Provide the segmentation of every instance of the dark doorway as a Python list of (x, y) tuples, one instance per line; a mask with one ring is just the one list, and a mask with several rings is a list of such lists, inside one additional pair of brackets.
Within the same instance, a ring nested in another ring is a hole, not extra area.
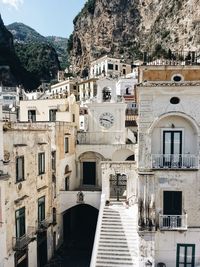
[(64, 261), (67, 266), (76, 267), (89, 267), (93, 245), (95, 233), (98, 214), (98, 210), (91, 206), (83, 204), (80, 204), (66, 211), (66, 212), (63, 216), (63, 231), (64, 245), (62, 249), (64, 251), (63, 256), (64, 254)]
[(96, 162), (83, 162), (83, 185), (95, 185), (96, 177)]
[(164, 191), (164, 201), (163, 205), (164, 209), (163, 211), (164, 215), (181, 215), (182, 213), (182, 192), (180, 191)]
[(37, 261), (38, 265), (36, 266), (40, 267), (44, 267), (47, 262), (47, 232), (45, 231), (41, 232), (38, 232), (37, 239)]

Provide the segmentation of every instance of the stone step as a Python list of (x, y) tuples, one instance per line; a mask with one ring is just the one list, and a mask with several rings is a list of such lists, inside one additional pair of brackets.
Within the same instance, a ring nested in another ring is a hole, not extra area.
[[(99, 267), (116, 267), (116, 265), (111, 263), (107, 264), (109, 263), (99, 263), (98, 265), (98, 263), (94, 266)], [(130, 264), (132, 265), (128, 264), (129, 265), (125, 264), (122, 264), (121, 267), (130, 267), (130, 266), (134, 267), (138, 267), (138, 265), (136, 264)]]
[(116, 266), (121, 266), (119, 267), (123, 266), (121, 265), (125, 263), (127, 264), (131, 264), (132, 267), (133, 261), (132, 263), (132, 259), (125, 259), (127, 260), (123, 259), (117, 259), (111, 258), (109, 259), (97, 259), (97, 263), (104, 263), (111, 264), (109, 263), (114, 264), (116, 264)]
[(97, 256), (97, 260), (103, 260), (101, 259), (106, 260), (106, 258), (109, 262), (110, 259), (120, 260), (123, 260), (132, 262), (132, 257), (133, 256), (129, 255), (113, 254), (115, 253), (111, 254), (103, 254), (105, 255), (101, 254), (98, 254)]
[[(111, 252), (122, 253), (126, 252), (127, 253), (131, 253), (131, 255), (133, 251), (131, 250), (129, 250), (128, 246), (120, 246), (116, 247), (118, 246), (112, 246), (114, 247), (110, 246), (111, 247), (104, 245), (106, 246), (100, 246), (98, 250), (100, 252), (104, 253), (109, 252), (107, 253)], [(134, 251), (135, 253), (135, 249), (134, 247)]]
[(128, 252), (124, 251), (116, 251), (118, 250), (110, 251), (105, 250), (101, 252), (99, 251), (97, 256), (103, 255), (103, 256), (107, 255), (111, 255), (123, 257), (124, 256), (129, 257), (132, 255)]

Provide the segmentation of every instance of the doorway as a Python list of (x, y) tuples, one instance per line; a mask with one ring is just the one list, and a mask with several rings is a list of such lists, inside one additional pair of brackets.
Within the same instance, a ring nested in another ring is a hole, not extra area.
[(83, 185), (95, 185), (96, 183), (96, 162), (83, 162)]

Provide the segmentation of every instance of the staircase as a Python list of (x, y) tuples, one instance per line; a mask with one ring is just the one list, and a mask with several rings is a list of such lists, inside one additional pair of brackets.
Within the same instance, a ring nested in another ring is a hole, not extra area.
[(98, 242), (97, 249), (96, 263), (89, 267), (131, 267), (129, 266), (138, 267), (139, 265), (139, 239), (137, 231), (137, 205), (127, 207), (124, 202), (111, 201), (109, 206), (104, 206), (101, 224), (100, 230), (100, 234)]

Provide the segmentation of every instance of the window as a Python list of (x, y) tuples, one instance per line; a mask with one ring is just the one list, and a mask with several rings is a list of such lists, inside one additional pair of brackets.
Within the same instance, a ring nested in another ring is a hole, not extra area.
[(180, 100), (178, 97), (173, 97), (170, 99), (170, 103), (173, 104), (179, 104)]
[(195, 245), (193, 244), (177, 244), (177, 256), (176, 267), (194, 267), (195, 265)]
[(110, 102), (112, 96), (111, 95), (111, 89), (106, 87), (102, 90), (102, 97), (104, 102)]
[(17, 157), (16, 160), (16, 182), (19, 182), (24, 180), (24, 156), (19, 156), (21, 157)]
[(118, 71), (118, 65), (115, 65), (115, 70)]
[(32, 122), (35, 122), (36, 120), (36, 110), (28, 110), (28, 120)]
[(75, 114), (72, 114), (72, 122), (75, 122)]
[(19, 209), (15, 212), (15, 216), (16, 230), (16, 238), (19, 238), (23, 236), (24, 234), (25, 236), (25, 207), (24, 207), (20, 209)]
[(49, 121), (51, 122), (56, 121), (56, 115), (57, 109), (50, 109), (49, 112)]
[(54, 206), (52, 210), (53, 216), (53, 225), (54, 225), (57, 223), (56, 212), (57, 214), (56, 209)]
[(113, 70), (113, 64), (112, 63), (108, 63), (108, 68), (109, 70)]
[(65, 137), (64, 142), (64, 149), (65, 153), (68, 153), (69, 151), (69, 138), (67, 137)]
[(126, 75), (126, 69), (123, 69), (123, 75)]
[(44, 174), (45, 172), (45, 153), (43, 152), (41, 153), (39, 153), (38, 156), (38, 174), (41, 175), (39, 174)]
[(69, 177), (68, 175), (65, 179), (65, 191), (68, 191), (69, 189)]
[(45, 220), (45, 196), (42, 197), (38, 199), (38, 223), (39, 223)]
[(53, 169), (55, 172), (56, 168), (56, 151), (54, 151), (51, 153), (51, 157), (52, 161), (51, 163), (52, 167), (52, 171)]
[(163, 155), (164, 153), (163, 162), (164, 166), (173, 167), (181, 167), (181, 163), (182, 159), (181, 160), (182, 148), (182, 131), (163, 131)]

